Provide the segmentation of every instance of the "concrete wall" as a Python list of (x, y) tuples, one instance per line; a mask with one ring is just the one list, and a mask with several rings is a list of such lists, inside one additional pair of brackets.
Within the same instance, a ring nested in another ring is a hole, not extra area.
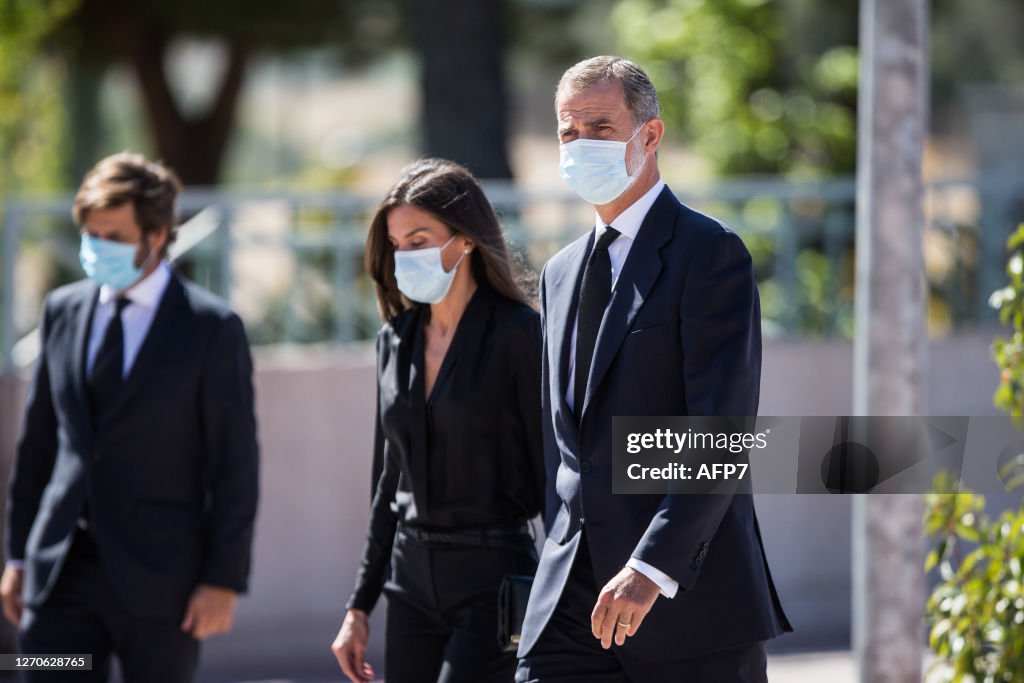
[[(256, 386), (262, 460), (262, 491), (251, 592), (240, 604), (235, 632), (209, 641), (204, 650), (204, 679), (338, 677), (329, 647), (342, 618), (342, 608), (352, 585), (365, 534), (370, 487), (370, 461), (374, 391), (373, 348), (357, 346), (344, 350), (302, 349), (258, 352)], [(798, 632), (773, 642), (774, 651), (848, 645), (850, 608), (850, 497), (765, 495), (758, 497), (757, 506), (771, 566), (785, 607)], [(852, 350), (847, 342), (768, 342), (765, 347), (760, 414), (767, 415), (839, 415), (851, 412)], [(937, 341), (930, 346), (929, 396), (931, 414), (993, 415), (991, 395), (999, 376), (989, 357), (990, 331)], [(0, 379), (0, 454), (6, 475), (24, 388), (23, 380)], [(370, 657), (381, 666), (383, 625), (379, 608), (374, 616)]]

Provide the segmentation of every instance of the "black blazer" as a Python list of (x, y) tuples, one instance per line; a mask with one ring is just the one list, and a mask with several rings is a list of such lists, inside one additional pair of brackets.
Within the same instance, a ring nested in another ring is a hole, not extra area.
[(126, 610), (144, 617), (180, 618), (195, 585), (205, 583), (246, 591), (257, 496), (258, 463), (249, 349), (241, 320), (213, 296), (172, 276), (145, 340), (115, 402), (97, 428), (92, 423), (85, 384), (85, 359), (92, 314), (98, 297), (98, 288), (87, 280), (54, 290), (46, 300), (41, 326), (42, 349), (28, 398), (11, 481), (7, 510), (6, 557), (25, 561), (24, 598), (33, 607), (45, 602), (64, 561), (85, 501), (106, 575)]
[(374, 462), (374, 491), (368, 537), (355, 590), (347, 607), (370, 611), (378, 599), (386, 577), (397, 523), (434, 530), (516, 526), (538, 514), (543, 503), (544, 481), (540, 402), (540, 324), (536, 311), (505, 298), (482, 283), (473, 294), (459, 322), (429, 397), (424, 395), (424, 325), (429, 306), (415, 306), (385, 323), (378, 336), (378, 412)]
[(585, 397), (574, 398), (584, 408), (580, 426), (564, 399), (567, 387), (569, 350), (583, 268), (593, 244), (591, 231), (550, 259), (541, 277), (545, 448), (552, 499), (546, 519), (548, 533), (523, 630), (519, 656), (527, 655), (551, 616), (566, 581), (584, 527), (598, 586), (605, 584), (635, 555), (679, 582), (681, 588), (673, 599), (658, 598), (637, 634), (623, 646), (639, 658), (654, 661), (689, 657), (770, 638), (790, 628), (769, 577), (751, 495), (612, 495), (612, 417), (618, 415), (754, 416), (758, 406), (761, 351), (759, 302), (749, 255), (739, 237), (712, 219), (683, 206), (666, 187), (645, 218), (615, 284), (600, 332)]

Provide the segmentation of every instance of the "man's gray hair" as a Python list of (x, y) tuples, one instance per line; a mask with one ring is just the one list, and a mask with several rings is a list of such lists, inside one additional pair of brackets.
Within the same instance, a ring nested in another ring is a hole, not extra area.
[(581, 61), (568, 69), (561, 77), (556, 92), (556, 99), (563, 94), (574, 94), (606, 82), (619, 83), (623, 90), (626, 103), (633, 115), (635, 123), (640, 124), (659, 116), (660, 106), (655, 88), (645, 71), (633, 62), (617, 56), (598, 56)]

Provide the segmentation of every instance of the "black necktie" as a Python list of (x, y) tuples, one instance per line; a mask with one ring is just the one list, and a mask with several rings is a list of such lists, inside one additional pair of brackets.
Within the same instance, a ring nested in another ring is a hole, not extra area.
[(118, 391), (122, 382), (124, 359), (124, 344), (123, 327), (121, 318), (124, 308), (130, 304), (130, 300), (123, 297), (114, 300), (114, 313), (105, 331), (100, 347), (97, 352), (88, 384), (94, 424), (98, 424), (99, 419), (110, 406)]
[(607, 248), (621, 233), (608, 225), (598, 235), (597, 240), (585, 267), (580, 294), (577, 316), (577, 339), (575, 351), (574, 410), (578, 420), (582, 413), (588, 379), (601, 322), (610, 296), (612, 280), (610, 259)]

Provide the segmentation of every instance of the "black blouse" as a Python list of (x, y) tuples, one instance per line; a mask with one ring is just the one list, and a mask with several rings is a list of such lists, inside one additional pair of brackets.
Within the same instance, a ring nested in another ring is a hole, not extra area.
[(457, 326), (428, 399), (424, 383), (424, 326), (429, 307), (421, 304), (397, 316), (382, 327), (377, 338), (378, 374), (378, 413), (373, 468), (375, 487), (372, 503), (368, 537), (354, 592), (347, 607), (371, 611), (383, 588), (397, 523), (433, 530), (512, 526), (540, 513), (544, 499), (544, 475), (541, 428), (540, 384), (541, 338), (539, 315), (527, 306), (508, 300), (482, 284), (473, 294)]

